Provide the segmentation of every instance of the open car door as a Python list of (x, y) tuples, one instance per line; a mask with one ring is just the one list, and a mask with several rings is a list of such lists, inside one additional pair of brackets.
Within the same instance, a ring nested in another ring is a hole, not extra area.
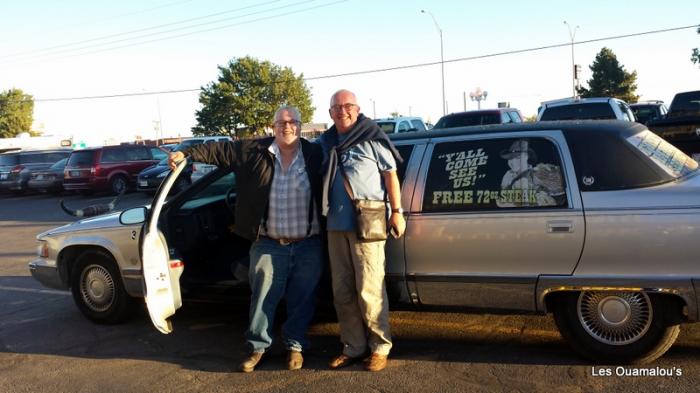
[(176, 310), (181, 307), (182, 303), (179, 280), (184, 268), (184, 263), (179, 260), (171, 260), (166, 239), (158, 228), (158, 220), (167, 195), (178, 177), (187, 164), (186, 158), (176, 166), (178, 167), (168, 175), (161, 185), (154, 199), (148, 219), (144, 225), (144, 233), (141, 244), (141, 253), (143, 274), (145, 285), (145, 300), (151, 320), (157, 329), (164, 334), (172, 333), (172, 323), (168, 318), (175, 314)]

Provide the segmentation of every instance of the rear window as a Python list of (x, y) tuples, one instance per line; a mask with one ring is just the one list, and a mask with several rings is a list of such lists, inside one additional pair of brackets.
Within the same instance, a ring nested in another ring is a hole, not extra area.
[(611, 106), (607, 103), (580, 103), (578, 104), (574, 104), (550, 107), (546, 108), (540, 120), (544, 121), (553, 120), (592, 120), (617, 119)]
[(671, 104), (674, 116), (700, 115), (700, 91), (694, 91), (692, 92), (678, 94), (675, 96)]
[(393, 122), (377, 122), (378, 125), (382, 131), (389, 134), (394, 132), (395, 123)]
[(49, 168), (52, 169), (61, 169), (65, 167), (67, 162), (68, 158), (63, 158), (55, 163)]
[(54, 163), (68, 156), (71, 153), (63, 152), (43, 152), (39, 153), (32, 153), (20, 154), (19, 158), (20, 164), (46, 163)]
[(94, 151), (76, 151), (71, 154), (68, 160), (67, 166), (74, 167), (91, 166), (94, 162)]
[(18, 154), (11, 154), (3, 155), (5, 154), (0, 154), (0, 165), (4, 166), (8, 166), (12, 165), (13, 166), (18, 164), (19, 163)]
[(698, 163), (681, 151), (649, 130), (646, 130), (628, 138), (627, 142), (638, 149), (660, 167), (663, 171), (676, 178), (684, 176), (697, 170), (698, 168)]
[(500, 114), (496, 113), (495, 114), (487, 113), (478, 113), (476, 114), (462, 114), (452, 115), (441, 118), (435, 126), (435, 128), (449, 128), (480, 125), (495, 124), (499, 124), (501, 120)]

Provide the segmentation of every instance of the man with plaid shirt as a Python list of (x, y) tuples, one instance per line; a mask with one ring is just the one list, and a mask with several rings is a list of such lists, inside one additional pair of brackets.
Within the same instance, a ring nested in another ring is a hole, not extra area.
[(323, 269), (322, 224), (320, 220), (322, 147), (300, 138), (301, 128), (301, 117), (297, 107), (285, 106), (276, 111), (274, 125), (274, 137), (260, 139), (197, 145), (169, 155), (171, 167), (188, 155), (195, 161), (214, 164), (220, 167), (230, 167), (236, 173), (237, 195), (235, 211), (236, 222), (234, 233), (251, 240), (249, 278), (251, 289), (250, 324), (245, 336), (251, 353), (240, 364), (240, 371), (252, 372), (273, 340), (273, 324), (276, 308), (282, 297), (286, 298), (288, 318), (282, 328), (285, 345), (288, 351), (287, 364), (289, 370), (301, 369), (303, 362), (302, 351), (307, 347), (306, 332), (314, 314), (316, 289)]

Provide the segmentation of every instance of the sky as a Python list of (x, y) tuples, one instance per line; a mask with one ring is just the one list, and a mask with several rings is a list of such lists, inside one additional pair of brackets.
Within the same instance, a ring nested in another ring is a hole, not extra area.
[[(572, 96), (572, 31), (575, 63), (583, 65), (582, 84), (592, 77), (589, 67), (602, 47), (610, 47), (628, 72), (637, 71), (638, 94), (641, 100), (662, 99), (668, 104), (676, 92), (700, 89), (700, 67), (690, 62), (691, 48), (700, 47), (700, 36), (692, 26), (700, 25), (700, 0), (686, 0), (618, 2), (602, 1), (500, 1), (496, 3), (467, 1), (263, 0), (222, 1), (218, 0), (122, 0), (117, 2), (28, 0), (0, 2), (0, 91), (18, 87), (35, 98), (33, 129), (94, 144), (160, 136), (189, 136), (197, 118), (199, 88), (217, 79), (218, 67), (239, 57), (250, 56), (287, 67), (306, 78), (315, 108), (313, 122), (330, 123), (328, 108), (331, 95), (342, 87), (356, 92), (363, 114), (377, 118), (389, 117), (392, 112), (419, 117), (434, 123), (443, 115), (439, 26), (442, 32), (446, 113), (495, 107), (505, 101), (528, 117), (534, 115), (541, 101)], [(480, 103), (468, 98), (477, 88), (488, 93)], [(328, 76), (384, 69), (392, 70), (335, 77)], [(636, 35), (659, 30), (671, 31)], [(603, 38), (634, 35), (616, 39)], [(93, 98), (119, 95), (123, 97)]]

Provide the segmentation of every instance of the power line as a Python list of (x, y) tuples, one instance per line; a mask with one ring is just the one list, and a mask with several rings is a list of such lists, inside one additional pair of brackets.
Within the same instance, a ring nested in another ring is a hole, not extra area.
[[(41, 99), (35, 99), (34, 102), (47, 102), (79, 100), (112, 98), (134, 96), (140, 96), (162, 94), (170, 94), (187, 92), (200, 91), (200, 88), (192, 89), (169, 90), (154, 92), (127, 93), (97, 96), (74, 97)], [(438, 65), (441, 62), (424, 63), (391, 67), (334, 74), (304, 78), (305, 81), (317, 80), (384, 72)], [(454, 63), (508, 55), (544, 50), (568, 46), (572, 45), (571, 41), (566, 43), (556, 44), (523, 49), (519, 49), (482, 55), (458, 58), (445, 60), (446, 63)], [(574, 42), (573, 44), (577, 45), (639, 36), (669, 32), (700, 27), (700, 25), (684, 26), (622, 35), (612, 36)], [(278, 83), (284, 83), (292, 80), (275, 81)]]
[[(70, 43), (58, 45), (13, 55), (9, 56), (29, 55), (37, 53), (35, 56), (29, 56), (29, 59), (45, 56), (49, 56), (62, 53), (74, 51), (131, 40), (192, 28), (212, 23), (219, 23), (224, 21), (243, 17), (269, 11), (273, 11), (276, 9), (269, 9), (240, 16), (236, 16), (215, 21), (186, 26), (175, 29), (168, 30), (127, 38), (74, 48), (64, 49), (56, 51), (55, 49), (64, 48), (117, 37), (159, 29), (166, 27), (209, 18), (222, 15), (245, 10), (275, 3), (281, 0), (273, 0), (261, 3), (257, 3), (252, 5), (210, 14), (202, 16), (154, 26), (113, 34), (98, 37)], [(302, 2), (303, 3), (316, 0), (307, 0)], [(54, 53), (38, 53), (46, 51)], [(289, 7), (289, 5), (277, 8), (282, 8)], [(20, 59), (16, 61), (22, 61), (28, 59)]]

